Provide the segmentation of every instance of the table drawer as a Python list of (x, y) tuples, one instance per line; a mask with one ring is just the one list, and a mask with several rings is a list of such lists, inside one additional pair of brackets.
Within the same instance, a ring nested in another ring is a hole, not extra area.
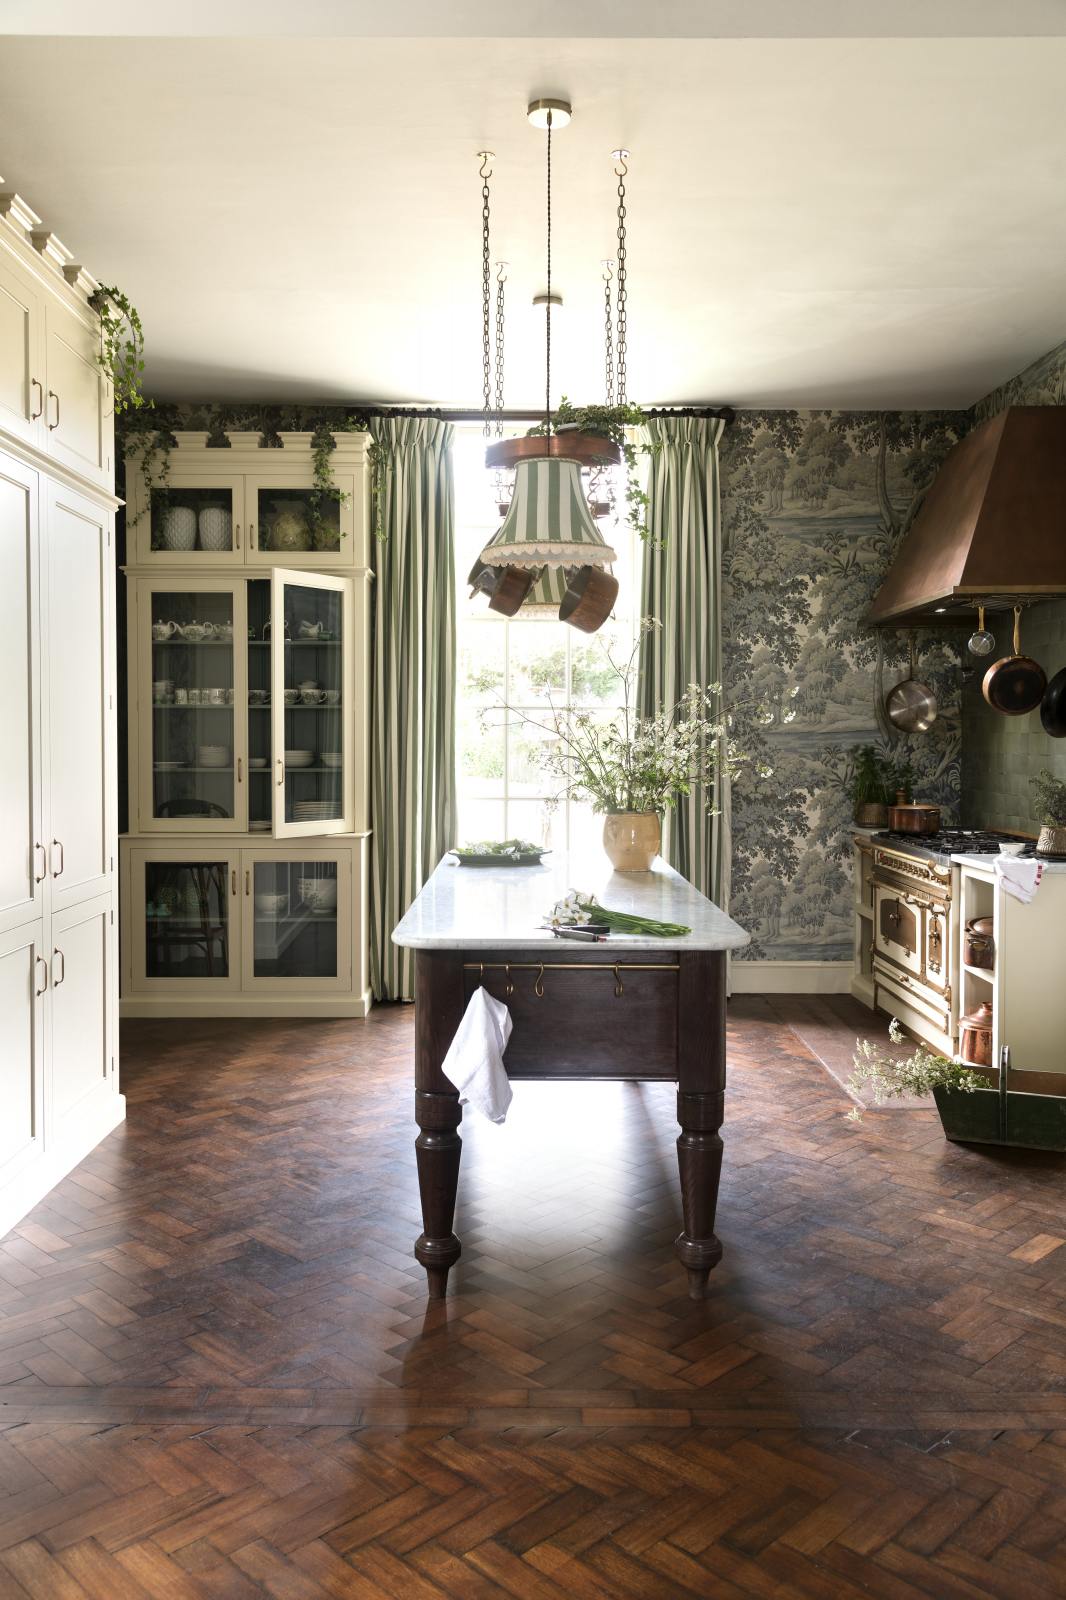
[(510, 1077), (589, 1078), (676, 1079), (677, 1073), (679, 973), (667, 954), (657, 963), (618, 959), (612, 958), (575, 957), (574, 961), (546, 962), (541, 973), (539, 960), (514, 952), (509, 969), (486, 954), (483, 976), (479, 965), (468, 964), (464, 971), (464, 990), (467, 1001), (480, 984), (509, 1007), (514, 1027), (504, 1060)]

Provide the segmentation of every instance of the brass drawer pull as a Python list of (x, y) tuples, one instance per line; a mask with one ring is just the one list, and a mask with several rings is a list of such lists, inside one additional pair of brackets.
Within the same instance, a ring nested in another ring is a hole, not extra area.
[[(59, 947), (55, 947), (53, 951), (52, 966), (53, 964), (53, 988), (58, 988), (65, 980), (65, 956), (63, 952)], [(60, 969), (58, 977), (55, 974), (55, 964), (57, 957), (60, 963)]]
[(60, 421), (60, 401), (57, 393), (49, 389), (48, 394), (49, 398), (55, 400), (55, 423), (49, 422), (48, 427), (49, 431), (54, 431), (59, 427)]
[(35, 996), (39, 997), (44, 994), (48, 986), (48, 964), (44, 957), (37, 955), (35, 958), (36, 967), (43, 968), (43, 981), (40, 988), (35, 988)]
[(37, 420), (43, 415), (44, 407), (44, 393), (43, 386), (40, 380), (36, 378), (31, 378), (31, 388), (36, 387), (40, 403), (36, 410), (31, 410), (30, 417), (31, 421)]

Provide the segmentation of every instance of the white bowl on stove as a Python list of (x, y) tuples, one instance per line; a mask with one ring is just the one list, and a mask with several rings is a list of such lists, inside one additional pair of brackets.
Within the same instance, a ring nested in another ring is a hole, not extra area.
[(1021, 841), (1004, 841), (999, 844), (999, 854), (1010, 857), (1019, 857), (1023, 855), (1027, 847), (1026, 843)]

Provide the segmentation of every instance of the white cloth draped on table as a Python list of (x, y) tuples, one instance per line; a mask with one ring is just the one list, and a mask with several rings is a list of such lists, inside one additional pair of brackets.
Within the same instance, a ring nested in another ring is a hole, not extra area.
[(460, 1102), (471, 1106), (496, 1124), (505, 1120), (513, 1092), (503, 1062), (503, 1055), (512, 1031), (512, 1020), (507, 1006), (490, 995), (480, 986), (472, 996), (442, 1065), (442, 1073), (460, 1092)]

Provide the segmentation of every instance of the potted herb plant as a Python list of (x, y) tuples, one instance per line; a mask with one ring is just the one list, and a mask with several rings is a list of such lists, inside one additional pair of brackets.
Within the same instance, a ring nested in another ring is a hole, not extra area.
[(873, 745), (853, 746), (851, 753), (852, 758), (850, 787), (855, 825), (862, 828), (883, 829), (888, 827), (889, 819), (888, 810), (891, 794), (885, 763)]
[[(501, 708), (522, 725), (540, 732), (540, 763), (560, 784), (558, 796), (588, 801), (604, 818), (604, 848), (616, 871), (647, 872), (660, 849), (662, 811), (700, 784), (713, 793), (714, 780), (723, 768), (732, 771), (739, 760), (721, 715), (719, 686), (690, 685), (675, 703), (650, 716), (639, 715), (632, 702), (640, 637), (625, 664), (616, 664), (608, 646), (603, 647), (608, 666), (621, 685), (622, 705), (614, 714), (554, 706), (549, 696), (549, 710), (542, 717), (504, 704)], [(661, 624), (647, 617), (641, 622), (641, 636)]]
[(1035, 792), (1041, 819), (1041, 827), (1036, 848), (1038, 854), (1059, 856), (1066, 855), (1066, 782), (1055, 778), (1049, 770), (1045, 769), (1029, 780)]

